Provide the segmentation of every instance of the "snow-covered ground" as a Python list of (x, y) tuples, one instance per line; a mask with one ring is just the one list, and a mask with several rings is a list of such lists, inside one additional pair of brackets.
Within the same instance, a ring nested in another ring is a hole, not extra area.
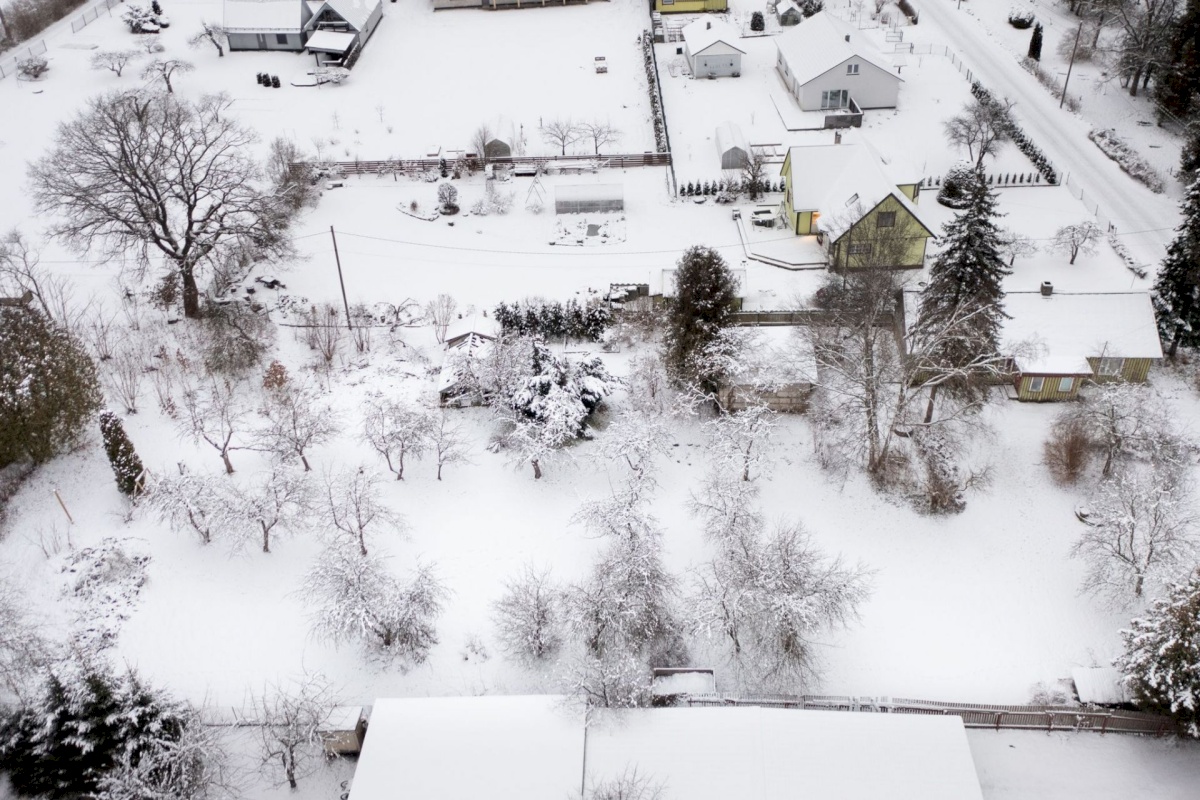
[[(203, 546), (139, 511), (129, 523), (98, 442), (46, 465), (13, 500), (0, 543), (0, 569), (26, 586), (48, 631), (65, 638), (73, 626), (74, 605), (62, 597), (64, 554), (114, 536), (150, 556), (147, 581), (123, 624), (114, 655), (184, 697), (229, 709), (270, 681), (306, 670), (330, 674), (349, 701), (366, 703), (378, 696), (545, 692), (559, 689), (558, 675), (530, 673), (506, 661), (493, 642), (490, 604), (524, 563), (547, 565), (565, 582), (584, 575), (599, 545), (570, 520), (581, 504), (608, 491), (613, 478), (593, 442), (576, 445), (537, 482), (485, 448), (494, 430), (486, 410), (458, 414), (469, 434), (471, 463), (450, 466), (439, 483), (429, 462), (415, 464), (403, 483), (387, 482), (386, 502), (405, 518), (407, 535), (381, 533), (376, 543), (401, 573), (418, 558), (434, 562), (452, 594), (428, 663), (406, 673), (366, 662), (358, 651), (312, 640), (300, 580), (321, 548), (315, 537), (282, 540), (270, 555)], [(930, 519), (882, 497), (857, 475), (839, 482), (815, 465), (807, 420), (783, 419), (774, 442), (775, 467), (761, 485), (766, 518), (800, 519), (823, 548), (874, 569), (874, 591), (857, 624), (822, 643), (825, 693), (1023, 703), (1033, 683), (1063, 679), (1075, 665), (1105, 664), (1115, 653), (1129, 612), (1109, 612), (1076, 592), (1084, 567), (1067, 556), (1080, 526), (1072, 511), (1081, 496), (1050, 484), (1040, 448), (1057, 408), (997, 401), (987, 412), (991, 435), (978, 446), (994, 468), (994, 482), (957, 517)], [(650, 23), (642, 0), (494, 13), (432, 12), (421, 2), (384, 3), (385, 19), (346, 85), (316, 89), (286, 85), (310, 66), (304, 55), (189, 50), (184, 42), (200, 18), (219, 18), (219, 1), (167, 3), (174, 25), (160, 36), (170, 55), (190, 59), (198, 68), (178, 81), (182, 96), (225, 90), (234, 98), (233, 111), (267, 140), (284, 135), (308, 152), (335, 159), (413, 157), (465, 146), (479, 123), (515, 128), (529, 153), (550, 153), (537, 134), (538, 122), (557, 117), (609, 120), (622, 130), (621, 152), (650, 151), (654, 140), (638, 35)], [(334, 227), (350, 302), (421, 302), (449, 292), (465, 313), (529, 295), (585, 298), (615, 282), (654, 282), (692, 244), (716, 246), (735, 267), (746, 258), (728, 207), (673, 201), (664, 168), (542, 178), (547, 206), (557, 185), (615, 181), (625, 185), (624, 240), (578, 248), (554, 244), (555, 216), (525, 210), (531, 180), (513, 180), (514, 210), (507, 216), (462, 215), (427, 223), (396, 211), (397, 205), (433, 208), (437, 185), (388, 175), (351, 178), (299, 221), (297, 244), (305, 259), (278, 271), (287, 295), (307, 303), (339, 301), (330, 227)], [(1171, 195), (1155, 196), (1126, 177), (1084, 137), (1089, 126), (1116, 125), (1123, 135), (1167, 136), (1132, 122), (1149, 114), (1142, 104), (1121, 118), (1115, 85), (1083, 103), (1085, 122), (1063, 110), (1008, 54), (1020, 44), (981, 0), (968, 0), (960, 17), (949, 0), (926, 0), (921, 23), (905, 41), (948, 44), (962, 52), (990, 87), (1017, 99), (1021, 121), (1057, 164), (1070, 172), (1147, 263), (1176, 224)], [(1136, 738), (976, 732), (970, 738), (988, 800), (1023, 797), (1131, 797), (1146, 785), (1162, 785), (1162, 797), (1187, 797), (1195, 750)], [(21, 179), (24, 163), (40, 155), (59, 123), (99, 90), (139, 86), (136, 67), (122, 78), (86, 69), (92, 49), (136, 46), (117, 19), (104, 17), (75, 34), (61, 28), (48, 37), (52, 70), (40, 83), (0, 80), (0, 205), (6, 221), (36, 237), (41, 226)], [(766, 37), (744, 40), (752, 67), (737, 81), (695, 82), (661, 75), (680, 181), (718, 177), (713, 131), (725, 118), (737, 120), (750, 142), (809, 143), (829, 134), (787, 134), (768, 97), (774, 43)], [(369, 357), (340, 357), (325, 390), (342, 419), (342, 435), (311, 456), (317, 472), (358, 465), (383, 472), (379, 459), (358, 440), (360, 403), (370, 392), (429, 397), (441, 355), (428, 327), (378, 335)], [(898, 112), (868, 112), (863, 131), (889, 157), (908, 159), (921, 174), (938, 175), (959, 155), (944, 146), (941, 126), (969, 97), (965, 78), (941, 55), (908, 62)], [(709, 554), (687, 506), (706, 469), (705, 440), (694, 421), (673, 423), (673, 457), (662, 462), (654, 511), (664, 527), (667, 565), (682, 577)], [(1045, 250), (1016, 262), (1008, 289), (1032, 289), (1046, 279), (1065, 290), (1145, 288), (1106, 245), (1073, 265)], [(145, 388), (142, 411), (123, 420), (144, 461), (156, 474), (220, 471), (219, 457), (181, 438)], [(1045, 245), (1057, 228), (1089, 214), (1066, 187), (1002, 189), (1003, 224)], [(823, 278), (818, 272), (790, 272), (747, 261), (748, 308), (782, 308), (807, 299)], [(114, 311), (120, 307), (112, 269), (46, 243), (42, 262)], [(1198, 419), (1200, 404), (1190, 386), (1160, 370), (1153, 376), (1185, 421)], [(287, 327), (280, 327), (275, 356), (300, 375), (313, 358)], [(265, 455), (239, 450), (233, 480), (247, 480), (266, 465)], [(483, 177), (456, 181), (464, 210), (483, 196)], [(170, 342), (175, 331), (147, 310), (142, 335)], [(252, 81), (259, 70), (280, 74), (284, 89), (264, 89)], [(951, 217), (929, 194), (920, 206), (938, 225)], [(344, 773), (327, 774), (309, 797), (330, 796)], [(621, 374), (636, 346), (606, 359)], [(1062, 26), (1054, 16), (1044, 63)], [(1001, 162), (1021, 170), (1019, 154), (1005, 151)], [(68, 525), (53, 490), (57, 489), (76, 523)], [(592, 59), (603, 55), (610, 71), (596, 74)]]

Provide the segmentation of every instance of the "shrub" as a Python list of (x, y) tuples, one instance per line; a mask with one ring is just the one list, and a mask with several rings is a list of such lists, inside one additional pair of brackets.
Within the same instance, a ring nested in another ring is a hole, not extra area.
[(759, 11), (754, 11), (751, 18), (750, 27), (751, 31), (760, 32), (765, 30), (765, 22), (763, 13)]
[(823, 0), (799, 0), (798, 6), (803, 17), (808, 18), (823, 10)]
[(1124, 172), (1145, 185), (1153, 192), (1160, 194), (1165, 191), (1164, 182), (1151, 165), (1135, 152), (1111, 129), (1093, 130), (1087, 135), (1107, 157), (1117, 163)]
[[(1057, 185), (1058, 181), (1058, 175), (1043, 152), (1030, 140), (1028, 136), (1014, 121), (1009, 135), (1013, 142), (1018, 148), (1031, 162), (1050, 184)], [(977, 81), (972, 83), (971, 90), (973, 96), (982, 103), (996, 103), (995, 97)], [(1032, 64), (1036, 67), (1037, 63), (1027, 59), (1022, 64)]]
[(1054, 480), (1061, 485), (1074, 485), (1083, 474), (1091, 459), (1091, 443), (1084, 424), (1077, 418), (1061, 418), (1053, 425), (1050, 436), (1043, 445), (1044, 462)]
[(235, 302), (223, 303), (211, 303), (206, 306), (204, 320), (205, 331), (204, 364), (209, 371), (224, 374), (239, 375), (258, 365), (271, 346), (274, 330), (267, 319), (244, 304)]
[(105, 449), (119, 489), (124, 495), (133, 496), (140, 493), (144, 488), (144, 467), (118, 417), (112, 411), (103, 411), (100, 415), (100, 427)]
[(969, 191), (971, 183), (976, 180), (976, 175), (971, 166), (965, 162), (957, 162), (949, 171), (943, 181), (937, 197), (939, 203), (952, 209), (964, 209), (970, 204), (970, 195)]
[(439, 185), (437, 194), (441, 212), (448, 215), (458, 214), (459, 208), (457, 204), (458, 192), (456, 188), (449, 184), (444, 183)]
[(17, 61), (17, 71), (19, 76), (29, 80), (37, 80), (50, 68), (47, 59), (41, 56), (32, 56)]
[(1013, 8), (1009, 13), (1008, 18), (1009, 24), (1018, 29), (1028, 29), (1034, 24), (1034, 16), (1033, 12)]
[(584, 306), (573, 298), (565, 303), (534, 298), (510, 304), (501, 303), (495, 308), (494, 315), (504, 333), (522, 336), (534, 335), (550, 339), (565, 338), (587, 341), (599, 341), (612, 321), (610, 309), (599, 300), (590, 301)]

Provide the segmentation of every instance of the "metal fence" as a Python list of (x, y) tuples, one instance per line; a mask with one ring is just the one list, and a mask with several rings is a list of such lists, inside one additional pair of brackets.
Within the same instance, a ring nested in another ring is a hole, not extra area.
[[(671, 162), (671, 153), (646, 152), (639, 154), (624, 154), (593, 156), (573, 155), (546, 157), (509, 157), (488, 159), (488, 163), (519, 168), (569, 171), (590, 170), (592, 166), (599, 168), (620, 168), (650, 166), (669, 166)], [(348, 175), (355, 174), (419, 174), (426, 171), (439, 170), (443, 163), (452, 169), (456, 159), (425, 158), (421, 159), (399, 159), (368, 161), (313, 162), (311, 166)], [(482, 161), (476, 158), (476, 164), (481, 165)]]
[(21, 60), (42, 54), (47, 51), (47, 46), (44, 39), (34, 44), (22, 47), (0, 61), (0, 79), (16, 74), (18, 65)]
[(111, 9), (123, 0), (104, 0), (93, 7), (71, 22), (71, 27), (72, 33), (76, 33), (98, 18), (102, 13), (106, 13), (111, 17)]
[(906, 698), (805, 695), (794, 696), (782, 695), (698, 695), (688, 697), (685, 702), (692, 706), (751, 706), (875, 713), (942, 715), (958, 715), (966, 728), (977, 728), (1058, 731), (1088, 731), (1138, 734), (1160, 736), (1179, 732), (1176, 724), (1169, 718), (1140, 712), (1089, 707), (1027, 705), (998, 705), (919, 700)]

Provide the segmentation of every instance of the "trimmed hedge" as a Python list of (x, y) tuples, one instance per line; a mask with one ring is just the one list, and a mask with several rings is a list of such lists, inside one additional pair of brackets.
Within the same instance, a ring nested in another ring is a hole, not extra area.
[[(1045, 155), (1020, 127), (1014, 120), (1009, 131), (1009, 136), (1017, 147), (1030, 161), (1033, 165), (1045, 178), (1048, 183), (1057, 185), (1059, 181), (1057, 173)], [(971, 93), (980, 103), (991, 105), (996, 103), (994, 96), (977, 81), (971, 83)]]

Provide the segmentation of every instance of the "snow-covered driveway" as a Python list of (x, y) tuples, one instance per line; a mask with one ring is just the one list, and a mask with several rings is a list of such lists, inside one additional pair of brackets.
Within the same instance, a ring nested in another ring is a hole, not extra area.
[(1065, 109), (1058, 109), (1058, 101), (989, 36), (976, 18), (956, 8), (952, 0), (930, 0), (922, 5), (922, 16), (944, 31), (952, 48), (956, 50), (981, 83), (995, 94), (1015, 101), (1015, 112), (1023, 128), (1052, 161), (1064, 178), (1069, 176), (1072, 193), (1077, 196), (1082, 189), (1084, 202), (1112, 222), (1135, 257), (1153, 270), (1161, 260), (1178, 222), (1178, 210), (1166, 195), (1156, 195), (1126, 175), (1087, 138), (1088, 124)]

